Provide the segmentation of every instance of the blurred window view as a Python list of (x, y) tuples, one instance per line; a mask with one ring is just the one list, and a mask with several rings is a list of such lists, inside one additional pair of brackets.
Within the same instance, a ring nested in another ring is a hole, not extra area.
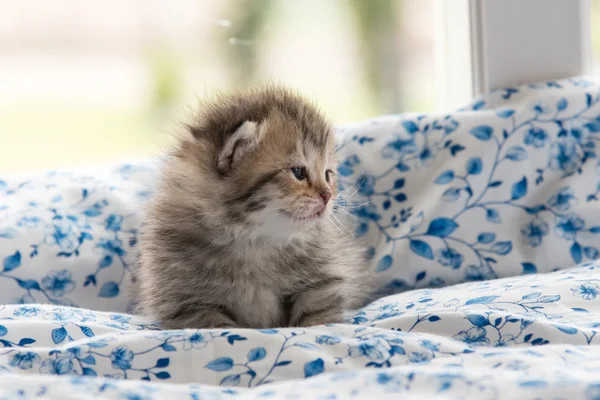
[(289, 85), (318, 103), (335, 123), (354, 121), (376, 115), (406, 111), (431, 111), (435, 105), (433, 0), (9, 0), (0, 0), (0, 172), (81, 166), (151, 156), (160, 153), (178, 127), (177, 123), (192, 115), (198, 99), (216, 92), (273, 82)]
[(591, 39), (593, 56), (594, 68), (594, 75), (600, 75), (600, 0), (590, 0), (590, 22), (592, 38)]

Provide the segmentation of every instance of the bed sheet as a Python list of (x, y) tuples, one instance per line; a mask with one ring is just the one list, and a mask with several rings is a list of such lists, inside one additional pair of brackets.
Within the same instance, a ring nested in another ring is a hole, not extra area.
[(0, 398), (107, 398), (147, 399), (160, 398), (224, 399), (269, 398), (397, 398), (427, 398), (436, 395), (446, 398), (510, 399), (523, 398), (600, 398), (600, 347), (596, 346), (600, 327), (600, 261), (545, 275), (531, 275), (485, 282), (476, 282), (438, 289), (424, 289), (385, 297), (348, 316), (345, 323), (304, 329), (162, 331), (142, 317), (51, 305), (5, 305), (0, 311)]

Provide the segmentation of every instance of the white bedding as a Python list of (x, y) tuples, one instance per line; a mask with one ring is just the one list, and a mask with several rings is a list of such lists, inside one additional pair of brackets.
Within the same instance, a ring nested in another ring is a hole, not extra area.
[(241, 398), (341, 399), (346, 398), (429, 398), (434, 394), (452, 398), (503, 399), (530, 398), (600, 398), (600, 347), (596, 346), (600, 321), (600, 263), (543, 275), (526, 276), (479, 283), (469, 283), (443, 289), (413, 291), (383, 298), (349, 317), (346, 324), (316, 327), (307, 329), (247, 330), (158, 331), (140, 317), (49, 305), (23, 305), (3, 306), (0, 312), (0, 341), (5, 347), (0, 353), (0, 398), (125, 398), (129, 399), (174, 398)]
[(145, 162), (86, 171), (66, 171), (0, 178), (0, 305), (0, 373), (0, 398), (98, 399), (219, 398), (430, 398), (434, 395), (455, 399), (600, 399), (600, 347), (596, 347), (600, 322), (600, 219), (597, 200), (600, 193), (600, 163), (596, 148), (600, 138), (600, 86), (582, 78), (493, 91), (460, 112), (445, 115), (405, 115), (384, 117), (340, 128), (343, 159), (338, 174), (346, 193), (349, 228), (368, 245), (371, 265), (381, 288), (379, 300), (348, 316), (347, 323), (302, 329), (162, 331), (151, 321), (125, 314), (140, 215), (140, 203), (152, 193), (153, 167)]

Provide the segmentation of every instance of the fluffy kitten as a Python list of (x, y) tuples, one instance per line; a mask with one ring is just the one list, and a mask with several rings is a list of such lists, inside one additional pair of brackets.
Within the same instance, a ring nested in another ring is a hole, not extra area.
[(169, 156), (155, 194), (150, 202), (140, 237), (140, 263), (136, 272), (136, 301), (141, 312), (156, 319), (167, 329), (240, 327), (257, 328), (292, 326), (307, 326), (339, 322), (343, 311), (361, 306), (370, 290), (369, 275), (363, 257), (363, 249), (334, 224), (332, 213), (337, 193), (335, 179), (334, 134), (331, 126), (314, 107), (296, 95), (280, 88), (269, 89), (224, 97), (204, 106), (196, 122), (189, 126), (191, 137), (183, 140)]

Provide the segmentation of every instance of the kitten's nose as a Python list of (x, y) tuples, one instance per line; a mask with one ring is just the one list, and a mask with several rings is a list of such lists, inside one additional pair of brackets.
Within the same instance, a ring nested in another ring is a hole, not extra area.
[(331, 191), (327, 190), (327, 191), (320, 192), (320, 197), (323, 199), (324, 205), (327, 205), (332, 196), (332, 195)]

